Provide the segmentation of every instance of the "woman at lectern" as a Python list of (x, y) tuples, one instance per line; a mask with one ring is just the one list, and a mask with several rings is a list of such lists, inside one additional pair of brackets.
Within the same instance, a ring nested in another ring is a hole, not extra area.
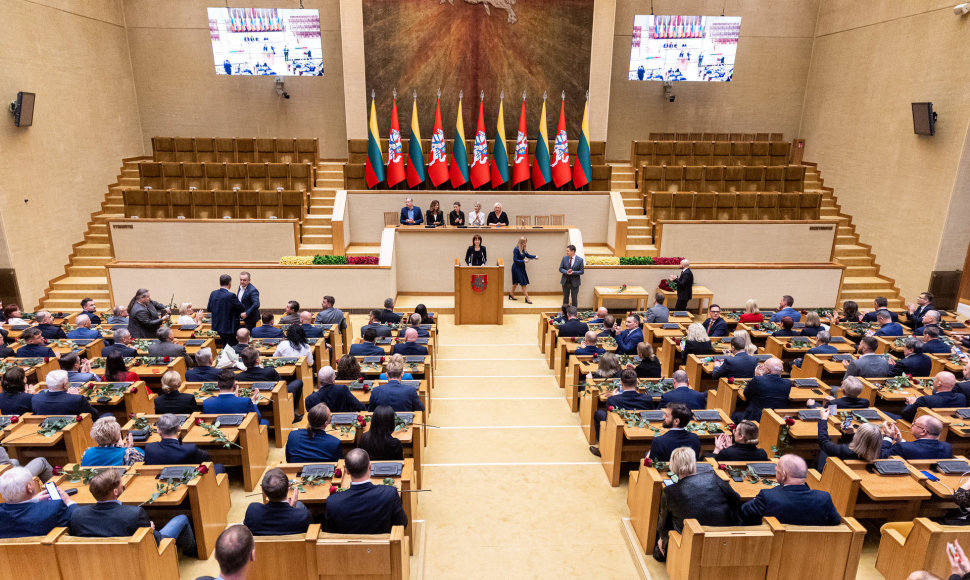
[(473, 237), (472, 244), (466, 251), (465, 261), (466, 265), (477, 266), (482, 266), (486, 264), (487, 260), (487, 255), (485, 246), (482, 245), (482, 239), (480, 235), (476, 234)]
[(444, 225), (444, 215), (440, 208), (438, 200), (431, 200), (429, 208), (426, 212), (425, 221), (425, 225), (439, 227)]
[(509, 296), (509, 300), (518, 300), (515, 296), (515, 289), (517, 285), (521, 285), (525, 299), (525, 303), (532, 304), (528, 294), (527, 288), (529, 281), (525, 267), (526, 262), (537, 259), (537, 256), (528, 253), (526, 248), (527, 242), (527, 237), (521, 237), (513, 251), (513, 263), (511, 268), (512, 282), (512, 288)]

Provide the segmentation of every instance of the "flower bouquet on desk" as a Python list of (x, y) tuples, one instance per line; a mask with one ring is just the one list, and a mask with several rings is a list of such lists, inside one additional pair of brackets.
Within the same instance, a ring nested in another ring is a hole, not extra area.
[(623, 284), (617, 288), (616, 293), (618, 294), (622, 293), (626, 291), (628, 287), (627, 284)]
[(676, 292), (678, 287), (676, 280), (670, 280), (664, 279), (660, 281), (659, 288), (663, 291)]

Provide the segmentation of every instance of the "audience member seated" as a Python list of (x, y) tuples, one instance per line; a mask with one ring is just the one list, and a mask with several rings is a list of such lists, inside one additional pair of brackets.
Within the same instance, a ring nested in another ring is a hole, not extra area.
[(69, 388), (68, 374), (62, 370), (56, 370), (48, 373), (45, 379), (46, 389), (34, 394), (31, 400), (33, 413), (39, 415), (76, 415), (89, 412), (93, 418), (97, 418), (98, 414), (88, 401), (87, 397), (80, 395), (77, 388)]
[(0, 328), (0, 359), (16, 356), (14, 351), (8, 346), (3, 342), (6, 337), (6, 333), (7, 331)]
[(874, 310), (866, 313), (862, 317), (862, 322), (870, 323), (877, 322), (877, 317), (880, 312), (887, 312), (890, 316), (892, 322), (897, 322), (899, 318), (897, 314), (888, 310), (888, 302), (887, 298), (879, 296), (874, 299)]
[(339, 309), (335, 308), (335, 297), (328, 295), (322, 298), (321, 305), (322, 310), (316, 316), (314, 321), (316, 324), (331, 325), (337, 325), (340, 331), (344, 331), (347, 327), (347, 322), (344, 313)]
[(20, 307), (15, 304), (8, 304), (3, 311), (3, 316), (6, 324), (13, 326), (25, 326), (28, 324), (22, 317), (22, 313)]
[(634, 355), (637, 351), (637, 345), (644, 341), (643, 334), (641, 328), (641, 321), (638, 315), (630, 313), (626, 318), (624, 330), (618, 333), (615, 338), (617, 343), (616, 354), (621, 355)]
[(105, 346), (102, 350), (101, 356), (107, 358), (111, 352), (118, 351), (122, 357), (134, 357), (138, 356), (137, 350), (130, 346), (133, 341), (128, 330), (121, 328), (114, 331), (113, 336), (113, 344)]
[(77, 506), (73, 500), (58, 487), (59, 499), (52, 500), (46, 490), (38, 488), (30, 471), (22, 467), (13, 467), (0, 474), (0, 494), (5, 502), (0, 503), (0, 538), (10, 538), (44, 536), (57, 527), (67, 527), (70, 523), (71, 517)]
[(408, 321), (410, 325), (410, 328), (414, 329), (417, 333), (418, 337), (426, 338), (430, 337), (430, 331), (426, 328), (422, 328), (422, 319), (420, 314), (414, 313), (409, 316)]
[(89, 297), (84, 297), (81, 301), (82, 314), (88, 315), (91, 324), (96, 326), (102, 324), (100, 316), (96, 314), (97, 310), (95, 301)]
[[(113, 350), (105, 359), (105, 370), (103, 380), (109, 382), (134, 382), (140, 380), (137, 374), (128, 370), (125, 364), (124, 358), (119, 350)], [(152, 390), (146, 386), (146, 390), (151, 394)]]
[(801, 336), (815, 337), (824, 330), (821, 324), (821, 320), (817, 311), (809, 311), (806, 316), (805, 325), (801, 330), (799, 334)]
[(406, 386), (401, 383), (403, 371), (403, 362), (393, 358), (386, 364), (386, 371), (388, 378), (388, 382), (373, 388), (369, 401), (368, 410), (373, 411), (382, 404), (390, 406), (397, 412), (404, 412), (425, 411), (424, 406), (420, 399), (416, 388), (412, 386)]
[(429, 225), (439, 227), (444, 225), (444, 215), (440, 208), (438, 200), (431, 200), (429, 207), (425, 214), (425, 225)]
[(586, 374), (587, 382), (596, 379), (609, 379), (617, 377), (621, 371), (618, 355), (612, 352), (606, 352), (599, 358), (596, 370)]
[(957, 383), (954, 390), (961, 393), (970, 400), (970, 361), (965, 361), (965, 365), (962, 370), (962, 375), (963, 381)]
[(285, 449), (286, 463), (296, 463), (329, 462), (338, 461), (342, 456), (341, 441), (336, 437), (325, 432), (330, 423), (332, 414), (326, 404), (317, 404), (307, 411), (308, 425), (306, 429), (293, 430), (288, 437)]
[(784, 408), (790, 406), (788, 398), (792, 384), (790, 380), (781, 377), (784, 368), (782, 360), (773, 357), (765, 362), (766, 375), (753, 377), (744, 388), (744, 396), (748, 403), (742, 419), (760, 422), (764, 409)]
[[(286, 331), (286, 339), (281, 341), (273, 353), (273, 357), (306, 357), (307, 366), (314, 367), (314, 359), (312, 349), (307, 340), (304, 326), (300, 325), (290, 325)], [(310, 313), (306, 313), (308, 318)]]
[(261, 339), (266, 338), (283, 338), (283, 331), (279, 328), (273, 326), (274, 314), (267, 312), (263, 312), (261, 316), (261, 324), (252, 330), (251, 333), (252, 338), (257, 338)]
[(123, 305), (116, 305), (112, 311), (112, 315), (107, 318), (106, 323), (110, 325), (122, 325), (127, 326), (129, 322), (129, 317), (127, 308)]
[(344, 354), (338, 361), (336, 372), (336, 380), (354, 380), (363, 379), (360, 366), (356, 359), (351, 354)]
[(392, 354), (398, 354), (406, 356), (411, 356), (428, 355), (428, 348), (423, 345), (417, 344), (418, 334), (416, 328), (407, 328), (404, 334), (404, 338), (405, 342), (401, 343), (395, 344), (392, 350)]
[(950, 444), (939, 440), (943, 427), (942, 421), (929, 415), (922, 415), (913, 421), (911, 429), (913, 441), (904, 441), (896, 424), (886, 423), (883, 428), (883, 453), (887, 456), (899, 456), (905, 460), (918, 459), (948, 459), (952, 457), (952, 448)]
[(144, 461), (144, 452), (133, 445), (131, 434), (123, 442), (121, 432), (121, 426), (113, 415), (105, 415), (94, 422), (90, 434), (97, 446), (86, 449), (82, 457), (81, 466), (129, 466), (135, 463)]
[(783, 295), (779, 303), (778, 310), (771, 316), (770, 321), (776, 323), (781, 322), (784, 317), (787, 316), (791, 317), (794, 322), (799, 322), (801, 318), (801, 313), (798, 311), (792, 308), (794, 300), (792, 296), (788, 295)]
[(827, 457), (831, 456), (842, 459), (861, 460), (871, 464), (874, 460), (887, 457), (882, 446), (882, 439), (880, 427), (874, 423), (866, 423), (861, 425), (856, 432), (852, 435), (848, 444), (834, 443), (830, 440), (828, 433), (829, 410), (823, 407), (819, 412), (821, 418), (818, 422), (817, 429), (818, 442), (820, 450), (818, 461), (818, 470), (822, 471), (825, 466)]
[(170, 327), (162, 327), (157, 330), (156, 334), (158, 341), (150, 344), (147, 351), (149, 356), (154, 357), (184, 357), (187, 365), (191, 366), (192, 361), (187, 355), (185, 347), (179, 344), (172, 336), (172, 332)]
[(674, 384), (673, 389), (662, 394), (659, 404), (659, 408), (667, 407), (671, 404), (678, 403), (685, 405), (690, 411), (705, 409), (707, 404), (707, 393), (693, 390), (689, 385), (687, 372), (680, 370), (676, 370), (672, 375), (672, 379)]
[(617, 331), (617, 324), (614, 316), (608, 313), (603, 320), (603, 330), (598, 333), (596, 337), (608, 337), (615, 338)]
[(753, 324), (764, 322), (764, 316), (760, 311), (756, 302), (754, 299), (748, 299), (745, 304), (744, 313), (740, 315), (738, 323)]
[(421, 315), (421, 324), (425, 325), (429, 325), (434, 323), (434, 319), (431, 314), (427, 310), (426, 304), (420, 303), (415, 306), (414, 313)]
[[(217, 396), (209, 397), (203, 401), (203, 414), (215, 414), (256, 413), (257, 417), (260, 417), (259, 411), (256, 405), (259, 393), (254, 391), (252, 398), (237, 396), (236, 376), (231, 369), (222, 369), (217, 380), (217, 384), (219, 391)], [(260, 421), (264, 424), (268, 424), (268, 421)]]
[(321, 403), (326, 405), (331, 412), (336, 413), (364, 411), (365, 407), (351, 392), (347, 386), (335, 384), (335, 373), (332, 367), (326, 365), (318, 372), (318, 389), (306, 398), (304, 407), (308, 410)]
[(720, 315), (720, 307), (716, 304), (712, 304), (709, 308), (709, 315), (702, 325), (709, 337), (720, 337), (727, 336), (728, 331), (726, 322)]
[(653, 346), (645, 342), (642, 342), (637, 345), (637, 355), (641, 358), (641, 362), (634, 367), (636, 373), (638, 378), (652, 378), (654, 379), (662, 377), (662, 366), (654, 351)]
[(655, 462), (659, 461), (668, 462), (674, 450), (680, 447), (688, 447), (694, 450), (695, 456), (700, 455), (701, 445), (699, 435), (686, 431), (685, 427), (689, 424), (692, 418), (692, 412), (685, 404), (673, 403), (663, 409), (664, 413), (663, 426), (668, 432), (655, 437), (647, 454), (648, 458)]
[(400, 219), (399, 221), (401, 225), (419, 225), (423, 223), (424, 219), (420, 207), (415, 206), (411, 197), (407, 197), (405, 201), (405, 205), (400, 212)]
[[(30, 472), (32, 476), (37, 477), (45, 482), (53, 476), (53, 466), (43, 457), (36, 457), (28, 461), (24, 467)], [(19, 460), (10, 458), (6, 450), (0, 445), (0, 466), (6, 466), (21, 467)]]
[(921, 292), (915, 304), (911, 303), (907, 305), (907, 311), (906, 315), (909, 325), (914, 328), (918, 327), (922, 325), (923, 316), (928, 312), (938, 310), (933, 303), (933, 295), (929, 292)]
[(873, 336), (903, 336), (903, 327), (897, 322), (892, 321), (889, 310), (880, 310), (876, 316), (876, 321), (882, 326), (873, 333)]
[[(921, 338), (923, 342), (921, 350), (924, 354), (943, 354), (951, 352), (951, 347), (941, 340), (942, 331), (937, 327), (926, 327)], [(967, 348), (966, 343), (963, 347)]]
[(573, 353), (577, 356), (601, 356), (607, 351), (598, 345), (597, 340), (597, 333), (594, 331), (587, 331), (585, 334), (583, 344)]
[(153, 401), (155, 414), (190, 414), (196, 412), (198, 408), (194, 396), (190, 393), (183, 393), (179, 390), (182, 384), (182, 378), (178, 372), (169, 370), (161, 376), (161, 393)]
[(298, 501), (299, 489), (295, 487), (290, 493), (289, 478), (281, 468), (272, 468), (267, 471), (261, 481), (261, 489), (267, 500), (266, 504), (259, 502), (250, 503), (246, 510), (243, 524), (256, 536), (269, 536), (299, 534), (305, 534), (313, 521), (312, 517), (304, 504)]
[(684, 519), (695, 519), (703, 526), (736, 526), (740, 520), (741, 496), (711, 469), (697, 474), (695, 451), (688, 447), (680, 447), (671, 452), (670, 469), (677, 478), (674, 483), (662, 489), (657, 524), (658, 541), (653, 553), (654, 558), (664, 562), (667, 549), (669, 531), (682, 532)]
[[(218, 536), (215, 547), (215, 558), (220, 568), (219, 580), (245, 580), (249, 575), (252, 563), (255, 559), (255, 542), (252, 533), (244, 524), (231, 525)], [(216, 580), (218, 579), (208, 576), (201, 576), (196, 580)]]
[(687, 329), (685, 338), (682, 342), (682, 363), (686, 363), (688, 356), (692, 354), (700, 356), (705, 355), (712, 355), (716, 353), (710, 338), (702, 325), (696, 322), (690, 324)]
[(221, 369), (213, 367), (213, 354), (210, 348), (206, 347), (200, 349), (195, 353), (196, 366), (187, 370), (185, 374), (186, 381), (191, 382), (208, 382), (217, 380)]
[(350, 348), (349, 354), (354, 357), (361, 356), (383, 356), (386, 352), (374, 343), (376, 339), (376, 332), (372, 328), (364, 331), (362, 343), (352, 344)]
[[(276, 369), (263, 367), (260, 362), (261, 358), (259, 353), (255, 348), (248, 347), (239, 356), (246, 369), (235, 376), (237, 381), (251, 382), (277, 382), (283, 380)], [(298, 408), (299, 400), (302, 396), (303, 384), (302, 379), (295, 379), (287, 383), (287, 390), (293, 398), (294, 409)], [(293, 325), (289, 328), (297, 328), (299, 333), (303, 330), (298, 326)], [(303, 416), (299, 416), (294, 418), (297, 422)], [(307, 364), (313, 364), (311, 359)]]
[[(635, 372), (629, 369), (625, 369), (620, 374), (620, 388), (614, 390), (607, 400), (605, 407), (598, 408), (594, 414), (593, 421), (596, 439), (598, 441), (602, 422), (607, 421), (608, 408), (631, 410), (650, 410), (655, 408), (652, 397), (638, 392), (637, 388), (638, 382)], [(594, 456), (602, 456), (596, 444), (588, 448)]]
[(58, 363), (60, 368), (68, 373), (68, 380), (72, 383), (82, 383), (99, 380), (97, 376), (90, 372), (91, 365), (90, 361), (86, 358), (82, 361), (77, 352), (72, 351), (64, 354), (58, 358)]
[(404, 460), (403, 447), (401, 441), (393, 436), (395, 428), (395, 412), (390, 406), (382, 405), (374, 410), (368, 430), (362, 434), (358, 447), (366, 451), (373, 460), (380, 461)]
[(283, 325), (298, 324), (299, 322), (300, 303), (294, 300), (292, 300), (287, 302), (283, 314), (278, 322), (279, 325)]
[(562, 338), (569, 337), (583, 337), (589, 330), (588, 325), (578, 320), (578, 309), (574, 306), (569, 306), (566, 311), (567, 319), (558, 329), (558, 336)]
[[(67, 339), (68, 337), (60, 326), (53, 323), (53, 316), (47, 311), (42, 310), (36, 313), (35, 319), (38, 323), (36, 327), (41, 333), (45, 340)], [(92, 337), (84, 336), (84, 331), (78, 335), (70, 338), (99, 338), (100, 335)], [(80, 318), (85, 315), (79, 315), (76, 322), (80, 330), (81, 324)], [(87, 319), (87, 327), (90, 331), (90, 319)]]
[(758, 351), (758, 347), (753, 343), (751, 335), (749, 332), (743, 329), (736, 329), (732, 335), (732, 337), (739, 337), (744, 341), (745, 345), (744, 351), (750, 355), (755, 355)]
[[(834, 354), (838, 353), (838, 349), (830, 344), (831, 336), (829, 332), (825, 330), (820, 330), (816, 336), (816, 345), (809, 349), (805, 354), (822, 355)], [(803, 362), (803, 358), (796, 358), (792, 364), (796, 367), (801, 367)]]
[(178, 309), (179, 315), (177, 319), (177, 324), (182, 325), (200, 325), (204, 314), (202, 309), (195, 311), (191, 302), (183, 302)]
[(40, 330), (35, 327), (25, 329), (20, 337), (24, 340), (25, 344), (18, 349), (15, 356), (22, 358), (34, 357), (43, 358), (55, 358), (56, 356), (53, 350), (46, 345)]
[(374, 485), (370, 480), (370, 457), (366, 451), (358, 448), (348, 452), (344, 463), (352, 481), (349, 489), (332, 495), (327, 499), (326, 522), (326, 530), (331, 533), (352, 534), (383, 534), (390, 533), (392, 526), (407, 526), (408, 520), (403, 508), (402, 500), (394, 486)]
[(161, 441), (146, 444), (144, 453), (146, 465), (197, 464), (211, 460), (208, 452), (194, 444), (182, 443), (179, 438), (180, 429), (183, 422), (179, 417), (171, 413), (164, 413), (156, 420), (156, 429)]
[[(862, 322), (863, 315), (859, 310), (858, 304), (854, 301), (848, 300), (843, 302), (841, 320), (850, 323), (857, 323)], [(834, 318), (836, 322), (841, 319), (837, 314)]]
[(754, 378), (754, 371), (758, 364), (758, 360), (754, 357), (748, 354), (745, 349), (745, 339), (735, 335), (731, 340), (731, 348), (732, 356), (726, 358), (715, 363), (715, 367), (712, 373), (713, 378), (718, 379), (722, 377), (747, 378)]
[(385, 324), (398, 324), (401, 320), (401, 315), (395, 312), (394, 311), (394, 298), (387, 298), (384, 302), (384, 308), (381, 314), (381, 322)]
[(5, 415), (21, 415), (32, 411), (32, 394), (27, 392), (24, 370), (21, 367), (13, 366), (4, 373), (0, 385), (2, 388), (2, 393), (0, 393), (0, 414)]
[(886, 377), (890, 376), (890, 366), (887, 359), (882, 356), (874, 353), (878, 347), (878, 342), (876, 338), (868, 336), (864, 336), (860, 341), (857, 347), (857, 350), (860, 356), (852, 361), (843, 361), (846, 371), (844, 377), (855, 376), (864, 378), (879, 377)]
[(795, 321), (790, 317), (786, 316), (781, 319), (781, 328), (772, 333), (772, 336), (777, 337), (788, 337), (797, 336), (793, 329)]
[[(249, 329), (242, 327), (235, 332), (236, 344), (230, 345), (237, 355), (241, 355), (242, 351), (249, 347), (250, 347), (251, 335)], [(226, 347), (230, 346), (227, 343)]]
[(494, 203), (493, 212), (489, 213), (486, 220), (486, 226), (508, 226), (510, 222), (508, 216), (502, 209), (502, 203)]
[(743, 420), (736, 425), (732, 434), (725, 433), (718, 436), (715, 442), (714, 457), (717, 462), (744, 461), (768, 461), (767, 452), (757, 446), (759, 439), (759, 428), (757, 423), (751, 421)]
[(934, 327), (938, 329), (941, 316), (939, 312), (934, 310), (929, 310), (923, 317), (921, 321), (922, 325), (912, 331), (914, 336), (922, 336), (927, 328), (931, 328)]
[(954, 390), (956, 383), (956, 377), (948, 371), (943, 371), (936, 374), (933, 380), (933, 394), (918, 397), (910, 396), (905, 399), (906, 405), (900, 413), (900, 417), (907, 422), (913, 422), (919, 407), (931, 408), (958, 408), (967, 406), (966, 398), (962, 393)]
[(461, 205), (459, 201), (455, 201), (453, 205), (453, 210), (449, 214), (449, 226), (466, 226), (465, 214), (461, 209)]
[(392, 332), (390, 327), (385, 325), (381, 322), (382, 310), (370, 310), (368, 323), (361, 327), (360, 332), (362, 339), (367, 329), (373, 329), (378, 337), (387, 337), (391, 336)]
[(597, 310), (593, 319), (589, 320), (587, 324), (602, 324), (605, 318), (609, 313), (607, 308), (600, 306)]
[(664, 305), (665, 299), (665, 294), (662, 292), (657, 292), (654, 297), (655, 299), (655, 305), (647, 310), (645, 321), (647, 324), (656, 323), (665, 323), (669, 322), (669, 309)]
[(840, 388), (842, 397), (836, 398), (830, 395), (824, 397), (821, 405), (813, 399), (806, 400), (806, 405), (811, 408), (822, 406), (827, 408), (833, 405), (840, 409), (855, 409), (868, 408), (870, 405), (869, 399), (859, 397), (864, 389), (863, 383), (856, 377), (845, 377), (842, 382)]
[(183, 514), (176, 515), (160, 529), (156, 531), (154, 522), (150, 521), (144, 508), (140, 506), (124, 505), (119, 498), (125, 490), (122, 475), (118, 470), (103, 470), (92, 477), (89, 484), (89, 491), (97, 503), (78, 507), (74, 509), (70, 519), (70, 535), (81, 537), (103, 537), (107, 538), (132, 536), (139, 528), (152, 528), (153, 534), (157, 543), (166, 538), (174, 539), (177, 547), (182, 549), (186, 555), (194, 557), (197, 551), (194, 532), (187, 516)]
[(742, 517), (748, 525), (756, 525), (761, 523), (763, 517), (776, 517), (781, 524), (811, 526), (832, 526), (840, 524), (842, 520), (833, 503), (829, 493), (821, 490), (811, 490), (805, 483), (807, 472), (806, 461), (797, 455), (788, 454), (781, 457), (776, 465), (776, 475), (777, 487), (761, 490), (755, 498), (742, 505)]
[(914, 337), (907, 337), (904, 342), (903, 350), (904, 358), (889, 361), (891, 376), (895, 376), (906, 375), (914, 377), (924, 377), (930, 375), (932, 366), (932, 359), (928, 356), (920, 352), (922, 345), (922, 341)]

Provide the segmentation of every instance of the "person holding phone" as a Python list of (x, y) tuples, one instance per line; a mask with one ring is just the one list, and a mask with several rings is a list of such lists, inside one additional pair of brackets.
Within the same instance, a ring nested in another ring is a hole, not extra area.
[(77, 506), (63, 490), (51, 484), (39, 490), (30, 471), (22, 467), (14, 467), (5, 471), (0, 477), (0, 492), (4, 499), (4, 503), (0, 504), (0, 538), (10, 538), (40, 536), (45, 536), (57, 527), (67, 527), (70, 523), (71, 517)]
[(830, 408), (823, 408), (819, 410), (820, 419), (818, 423), (818, 442), (820, 450), (817, 470), (822, 471), (825, 466), (827, 457), (831, 456), (843, 459), (855, 459), (871, 463), (875, 460), (888, 457), (887, 449), (882, 449), (882, 439), (880, 427), (874, 423), (863, 423), (851, 437), (851, 441), (847, 444), (833, 443), (830, 439), (828, 433), (828, 419), (830, 415)]
[(970, 561), (959, 544), (958, 539), (951, 543), (947, 543), (947, 554), (951, 567), (951, 577), (947, 580), (961, 580), (970, 576)]

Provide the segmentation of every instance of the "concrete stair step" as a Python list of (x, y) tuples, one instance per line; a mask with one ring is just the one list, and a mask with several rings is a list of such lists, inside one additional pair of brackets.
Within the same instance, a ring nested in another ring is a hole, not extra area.
[(86, 289), (82, 290), (72, 289), (62, 289), (56, 287), (50, 290), (48, 295), (50, 299), (64, 301), (69, 301), (73, 300), (75, 304), (79, 304), (81, 299), (88, 296), (96, 300), (106, 301), (110, 299), (108, 288), (100, 289)]
[(87, 242), (77, 247), (76, 251), (77, 255), (86, 256), (98, 256), (111, 257), (110, 250), (110, 246), (107, 244), (100, 244)]
[(836, 257), (845, 256), (868, 256), (869, 254), (868, 249), (862, 246), (855, 244), (836, 244), (835, 250)]
[(54, 283), (54, 289), (61, 290), (74, 290), (78, 291), (95, 290), (108, 290), (108, 280), (104, 277), (81, 277), (69, 276)]
[(90, 265), (80, 265), (72, 264), (66, 267), (66, 272), (68, 276), (87, 277), (106, 277), (106, 270), (103, 265), (94, 266)]
[(865, 265), (855, 265), (846, 267), (844, 276), (848, 277), (875, 277), (877, 274), (877, 268), (870, 264)]
[(301, 245), (297, 252), (297, 255), (302, 256), (312, 256), (318, 254), (332, 254), (332, 245), (328, 244), (301, 244)]
[(867, 289), (872, 290), (890, 288), (890, 283), (888, 280), (874, 276), (867, 276), (855, 277), (847, 275), (843, 277), (842, 284), (843, 291), (848, 290), (862, 290)]
[(345, 254), (348, 256), (355, 256), (370, 255), (377, 256), (380, 252), (380, 245), (354, 244), (347, 248)]
[(651, 256), (656, 257), (659, 253), (655, 245), (649, 244), (628, 244), (626, 247), (627, 254), (631, 256)]

